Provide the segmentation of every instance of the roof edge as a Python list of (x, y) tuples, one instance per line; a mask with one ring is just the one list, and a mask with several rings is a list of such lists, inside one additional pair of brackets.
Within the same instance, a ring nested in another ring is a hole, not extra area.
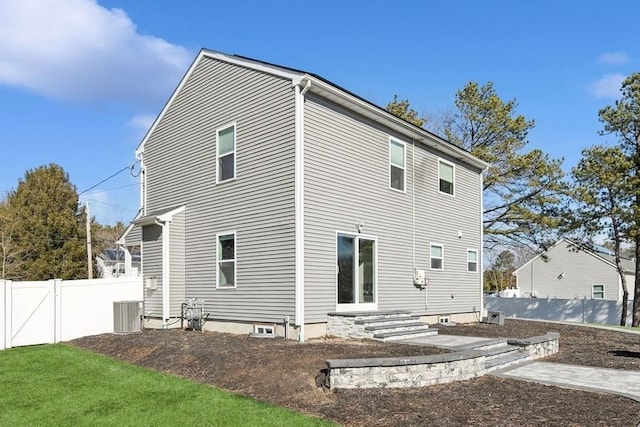
[(427, 130), (392, 114), (383, 108), (317, 75), (300, 70), (269, 63), (237, 55), (232, 55), (204, 48), (199, 52), (145, 135), (135, 151), (137, 158), (144, 152), (144, 146), (189, 78), (203, 58), (210, 58), (245, 67), (291, 80), (292, 85), (300, 84), (304, 79), (312, 82), (310, 90), (317, 93), (327, 92), (339, 97), (345, 101), (345, 107), (357, 113), (374, 116), (379, 120), (383, 120), (388, 127), (411, 138), (483, 171), (489, 167), (488, 163), (474, 156), (468, 151), (463, 149)]

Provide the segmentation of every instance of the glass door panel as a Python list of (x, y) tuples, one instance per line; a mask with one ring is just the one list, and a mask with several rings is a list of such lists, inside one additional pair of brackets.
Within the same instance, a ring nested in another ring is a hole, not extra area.
[(359, 265), (358, 274), (359, 296), (359, 303), (375, 303), (375, 288), (374, 284), (375, 276), (375, 250), (374, 246), (375, 242), (373, 240), (359, 239), (359, 246), (358, 261)]
[(355, 264), (354, 259), (355, 240), (352, 236), (339, 235), (337, 244), (338, 248), (338, 304), (351, 304), (355, 302), (354, 295), (355, 297), (354, 288), (354, 268)]

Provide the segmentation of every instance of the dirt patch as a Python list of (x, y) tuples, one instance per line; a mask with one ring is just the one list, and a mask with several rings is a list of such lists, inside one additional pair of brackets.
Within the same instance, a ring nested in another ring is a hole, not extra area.
[[(640, 419), (640, 403), (620, 396), (604, 395), (487, 376), (469, 381), (415, 389), (365, 390), (345, 390), (326, 394), (316, 387), (315, 377), (325, 366), (325, 359), (424, 355), (446, 352), (436, 348), (335, 339), (314, 340), (303, 344), (283, 339), (267, 339), (208, 332), (146, 330), (141, 333), (126, 335), (107, 334), (74, 340), (71, 344), (139, 365), (178, 375), (284, 407), (314, 415), (351, 426), (480, 425), (635, 425)], [(630, 356), (640, 352), (640, 336), (584, 327), (509, 320), (502, 326), (480, 324), (441, 328), (440, 333), (471, 336), (525, 338), (555, 330), (561, 334), (560, 353), (544, 360), (564, 363), (634, 370), (640, 370), (640, 358)]]

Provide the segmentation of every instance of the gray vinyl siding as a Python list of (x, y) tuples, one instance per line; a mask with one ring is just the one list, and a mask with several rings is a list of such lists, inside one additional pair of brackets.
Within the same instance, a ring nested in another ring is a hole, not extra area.
[[(185, 297), (203, 299), (210, 319), (280, 322), (285, 315), (293, 316), (295, 295), (294, 176), (295, 123), (294, 92), (290, 81), (209, 58), (204, 57), (171, 103), (144, 147), (147, 187), (147, 212), (179, 205), (186, 205), (184, 269)], [(216, 185), (216, 128), (236, 122), (236, 175), (235, 180)], [(236, 289), (216, 289), (216, 233), (236, 231)]]
[(170, 224), (170, 269), (169, 273), (170, 277), (170, 317), (176, 317), (181, 315), (181, 304), (186, 301), (185, 274), (185, 213), (182, 212), (174, 216)]
[[(547, 262), (542, 257), (538, 257), (517, 270), (517, 281), (521, 296), (527, 297), (532, 294), (540, 298), (574, 299), (591, 298), (593, 284), (605, 284), (605, 299), (616, 300), (621, 296), (619, 275), (614, 267), (590, 253), (583, 251), (576, 251), (576, 247), (563, 241), (546, 251)], [(557, 278), (563, 272), (563, 279)], [(633, 286), (629, 286), (630, 291)]]
[(130, 247), (140, 246), (142, 241), (142, 232), (141, 227), (134, 225), (126, 236), (125, 239), (125, 246)]
[[(481, 221), (480, 170), (470, 170), (455, 159), (445, 158), (455, 164), (455, 197), (438, 193), (438, 152), (420, 143), (415, 142), (415, 159), (411, 140), (396, 134), (374, 122), (354, 114), (318, 96), (309, 94), (305, 106), (305, 174), (304, 178), (305, 202), (304, 222), (305, 232), (305, 309), (307, 322), (326, 321), (326, 313), (336, 309), (336, 232), (356, 233), (356, 222), (364, 222), (363, 235), (378, 237), (378, 309), (409, 309), (416, 314), (449, 314), (467, 312), (480, 305), (480, 262), (476, 273), (467, 273), (467, 248), (481, 251)], [(389, 135), (406, 143), (406, 193), (389, 188)], [(445, 270), (436, 272), (429, 270), (429, 242), (443, 243), (445, 250)], [(412, 241), (415, 245), (416, 268), (426, 270), (430, 283), (426, 291), (417, 289), (413, 284)], [(412, 230), (412, 205), (414, 186), (414, 163), (415, 167), (415, 234)], [(463, 235), (458, 239), (458, 229)]]
[(141, 250), (143, 262), (142, 261), (143, 276), (144, 280), (156, 278), (157, 284), (157, 289), (153, 289), (145, 288), (144, 303), (144, 309), (145, 313), (152, 312), (152, 316), (162, 317), (162, 227), (157, 225), (142, 226), (142, 243)]

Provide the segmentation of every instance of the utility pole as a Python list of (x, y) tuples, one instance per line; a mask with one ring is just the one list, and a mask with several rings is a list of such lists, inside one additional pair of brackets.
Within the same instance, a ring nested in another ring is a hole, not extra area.
[(88, 266), (87, 264), (88, 272), (88, 279), (93, 279), (92, 262), (92, 254), (91, 231), (91, 219), (90, 214), (89, 203), (87, 200), (86, 205), (86, 211), (85, 209), (86, 217), (86, 236), (87, 242), (86, 240), (87, 250), (87, 256)]

